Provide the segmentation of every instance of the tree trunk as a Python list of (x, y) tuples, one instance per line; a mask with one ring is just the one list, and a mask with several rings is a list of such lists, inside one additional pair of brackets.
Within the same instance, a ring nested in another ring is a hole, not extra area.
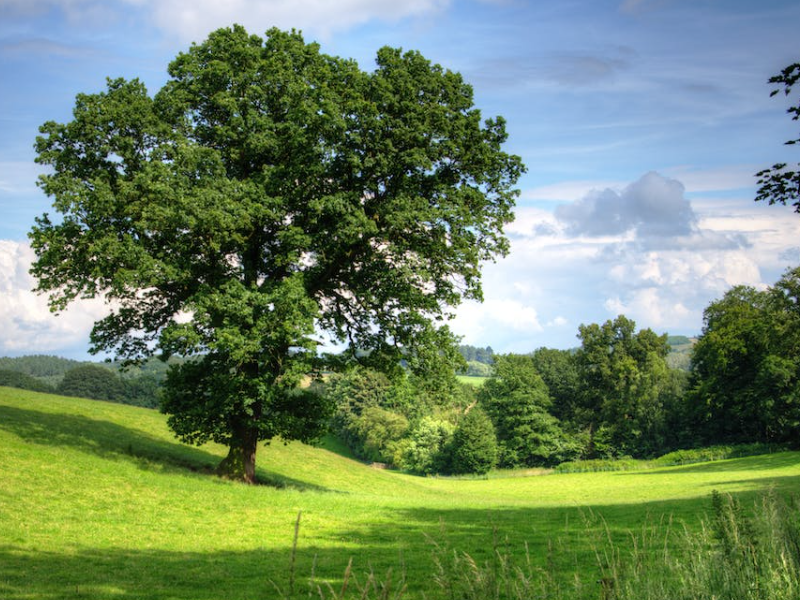
[(250, 484), (256, 484), (255, 471), (255, 465), (258, 437), (258, 430), (253, 427), (244, 427), (236, 429), (235, 436), (231, 441), (228, 455), (217, 467), (217, 474), (221, 477)]

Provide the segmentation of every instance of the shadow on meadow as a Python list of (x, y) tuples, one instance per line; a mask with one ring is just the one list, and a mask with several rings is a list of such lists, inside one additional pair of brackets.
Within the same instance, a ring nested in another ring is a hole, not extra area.
[[(371, 572), (383, 582), (391, 569), (393, 585), (407, 585), (406, 598), (435, 600), (446, 596), (435, 579), (449, 572), (452, 577), (507, 568), (523, 569), (558, 593), (547, 598), (604, 599), (602, 583), (612, 561), (614, 569), (625, 568), (649, 552), (658, 553), (678, 539), (685, 526), (694, 531), (712, 512), (711, 496), (686, 500), (586, 507), (408, 508), (394, 510), (391, 520), (322, 533), (300, 526), (296, 555), (292, 551), (293, 528), (287, 527), (284, 545), (266, 547), (253, 540), (251, 550), (224, 551), (225, 540), (208, 540), (208, 547), (187, 552), (127, 547), (121, 538), (119, 548), (70, 547), (61, 552), (44, 552), (28, 547), (0, 545), (0, 597), (8, 600), (70, 598), (165, 600), (257, 599), (362, 597), (356, 582), (365, 582)], [(737, 495), (743, 506), (752, 508), (770, 482), (761, 480), (762, 489)], [(800, 476), (782, 482), (779, 493), (796, 494), (800, 489)], [(346, 596), (338, 596), (345, 572), (352, 559), (351, 588)], [(679, 544), (673, 548), (677, 556), (684, 550)], [(384, 597), (376, 593), (365, 598)]]
[[(56, 447), (67, 447), (106, 459), (131, 461), (144, 470), (164, 472), (187, 471), (212, 475), (222, 457), (196, 447), (170, 441), (108, 421), (70, 414), (44, 412), (31, 409), (0, 405), (0, 429), (8, 431), (28, 443)], [(328, 489), (308, 482), (266, 472), (262, 468), (258, 474), (261, 482), (266, 485), (324, 492)]]
[[(399, 510), (392, 522), (338, 531), (332, 539), (305, 538), (301, 524), (296, 556), (292, 559), (291, 530), (286, 530), (286, 545), (279, 548), (258, 548), (247, 551), (196, 550), (191, 553), (129, 548), (73, 548), (57, 553), (0, 545), (0, 597), (7, 600), (70, 598), (164, 600), (186, 600), (316, 598), (394, 598), (380, 593), (363, 595), (363, 587), (372, 572), (382, 585), (388, 580), (396, 587), (407, 586), (404, 598), (436, 600), (447, 596), (435, 581), (439, 563), (467, 553), (480, 565), (492, 562), (501, 553), (521, 563), (531, 560), (531, 568), (544, 575), (548, 569), (569, 584), (579, 573), (585, 582), (585, 593), (574, 598), (600, 598), (597, 582), (602, 570), (595, 568), (594, 544), (602, 543), (603, 531), (599, 517), (572, 509), (532, 509), (520, 508), (483, 510), (455, 509), (422, 509)], [(349, 563), (352, 568), (348, 593), (339, 595)], [(219, 541), (209, 541), (210, 545), (219, 546)]]

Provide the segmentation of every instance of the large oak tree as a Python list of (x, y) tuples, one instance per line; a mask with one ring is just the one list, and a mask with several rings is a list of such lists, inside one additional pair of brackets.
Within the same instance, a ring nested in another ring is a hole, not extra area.
[(377, 54), (377, 69), (366, 73), (353, 61), (325, 55), (298, 34), (271, 29), (263, 39), (237, 26), (216, 31), (170, 63), (168, 82), (152, 97), (139, 80), (109, 79), (106, 91), (78, 96), (70, 123), (45, 122), (37, 140), (38, 162), (51, 168), (39, 184), (53, 200), (58, 217), (41, 216), (30, 234), (37, 258), (31, 270), (56, 311), (80, 297), (105, 296), (111, 313), (96, 323), (91, 334), (92, 349), (132, 360), (154, 354), (196, 357), (170, 370), (162, 405), (176, 434), (185, 441), (199, 444), (210, 439), (230, 447), (220, 473), (253, 482), (257, 442), (271, 438), (308, 439), (317, 434), (327, 419), (327, 409), (316, 396), (298, 390), (298, 380), (315, 368), (319, 332), (325, 332), (376, 367), (392, 368), (403, 358), (412, 369), (448, 368), (457, 358), (445, 319), (462, 298), (481, 299), (480, 264), (508, 251), (502, 227), (512, 219), (516, 181), (524, 168), (519, 158), (501, 150), (507, 136), (502, 118), (483, 120), (462, 77), (426, 60), (421, 54), (383, 47)]

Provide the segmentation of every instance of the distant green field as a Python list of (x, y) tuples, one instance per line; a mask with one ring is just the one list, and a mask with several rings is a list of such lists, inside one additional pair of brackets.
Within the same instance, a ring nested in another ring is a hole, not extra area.
[(488, 377), (471, 376), (463, 375), (458, 375), (457, 377), (458, 381), (477, 387), (481, 387), (488, 378)]
[[(355, 574), (405, 571), (409, 587), (404, 598), (435, 598), (433, 545), (467, 551), (479, 563), (493, 560), (495, 547), (502, 546), (523, 560), (527, 543), (531, 561), (567, 580), (577, 572), (593, 585), (599, 578), (594, 542), (605, 535), (601, 516), (612, 539), (626, 544), (630, 533), (659, 522), (665, 514), (693, 529), (710, 506), (711, 490), (735, 493), (745, 498), (770, 487), (793, 493), (800, 492), (800, 453), (787, 453), (648, 471), (504, 477), (477, 479), (422, 478), (373, 468), (325, 449), (277, 442), (259, 450), (259, 478), (275, 485), (251, 487), (219, 480), (209, 473), (225, 453), (220, 446), (189, 447), (178, 443), (167, 429), (163, 415), (146, 409), (0, 388), (0, 599), (50, 600), (54, 598), (232, 600), (281, 597), (294, 577), (297, 597), (309, 598), (309, 576), (339, 585), (351, 557)], [(294, 567), (291, 562), (294, 527), (299, 512), (303, 512)], [(600, 589), (589, 593), (599, 599)]]

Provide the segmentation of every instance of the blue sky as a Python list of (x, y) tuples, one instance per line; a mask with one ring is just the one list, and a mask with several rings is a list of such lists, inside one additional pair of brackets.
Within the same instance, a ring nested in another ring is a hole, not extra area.
[(521, 181), (516, 221), (506, 230), (512, 241), (511, 255), (484, 269), (485, 303), (460, 306), (453, 328), (469, 343), (505, 352), (526, 352), (542, 346), (575, 347), (578, 326), (625, 315), (656, 331), (692, 335), (701, 332), (703, 308), (735, 284), (763, 287), (774, 283), (786, 268), (800, 264), (800, 216), (785, 207), (756, 205), (754, 173), (775, 163), (797, 161), (797, 149), (782, 144), (795, 136), (796, 125), (785, 112), (791, 99), (769, 96), (768, 78), (800, 58), (796, 44), (800, 2), (771, 0), (565, 0), (553, 3), (518, 0), (107, 0), (0, 0), (0, 355), (46, 353), (85, 358), (90, 324), (106, 310), (100, 300), (79, 303), (58, 317), (50, 314), (27, 272), (33, 257), (26, 238), (36, 216), (48, 210), (50, 202), (34, 185), (38, 171), (32, 147), (39, 125), (48, 120), (69, 120), (76, 93), (102, 91), (106, 77), (140, 77), (153, 93), (165, 82), (167, 64), (176, 54), (214, 29), (239, 22), (255, 34), (273, 26), (302, 29), (307, 40), (319, 40), (325, 53), (355, 58), (364, 70), (371, 70), (377, 49), (386, 45), (418, 50), (435, 62), (461, 73), (474, 86), (476, 103), (486, 117), (501, 115), (508, 120), (508, 150), (521, 156), (529, 169)]

